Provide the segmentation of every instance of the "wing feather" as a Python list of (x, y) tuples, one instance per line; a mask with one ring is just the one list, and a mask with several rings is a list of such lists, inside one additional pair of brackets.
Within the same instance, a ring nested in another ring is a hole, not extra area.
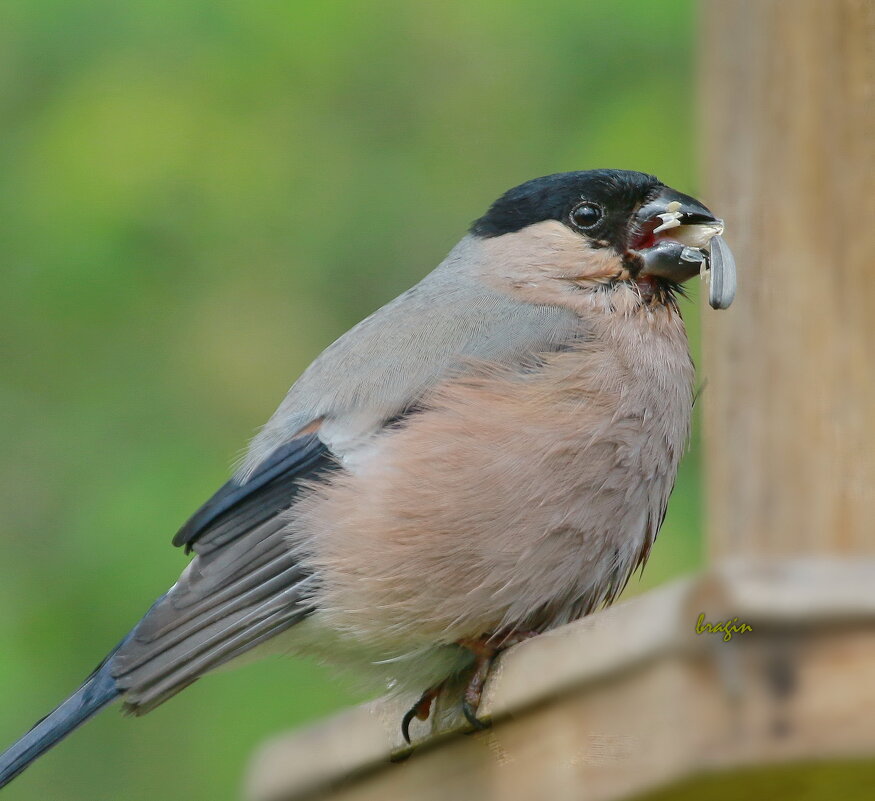
[(285, 522), (282, 512), (292, 505), (300, 490), (302, 479), (315, 480), (338, 465), (315, 432), (291, 440), (269, 457), (247, 480), (231, 479), (202, 506), (179, 531), (173, 542), (196, 554), (174, 586), (157, 601), (110, 658), (107, 666), (119, 689), (124, 692), (126, 707), (138, 714), (148, 711), (214, 668), (303, 619), (312, 611), (305, 590), (309, 579), (287, 547), (284, 537)]
[(329, 469), (334, 462), (328, 449), (315, 432), (291, 440), (281, 445), (245, 480), (235, 477), (228, 481), (190, 517), (174, 537), (172, 544), (185, 547), (187, 553), (192, 550), (203, 553), (216, 549), (290, 506), (296, 495), (300, 479)]
[(149, 710), (205, 673), (300, 621), (312, 611), (310, 603), (311, 578), (297, 565), (284, 540), (284, 513), (298, 498), (303, 480), (324, 480), (348, 449), (418, 410), (423, 396), (447, 377), (465, 372), (472, 364), (529, 365), (538, 354), (562, 348), (586, 333), (579, 318), (567, 309), (522, 303), (465, 275), (464, 262), (472, 245), (463, 241), (446, 262), (421, 283), (355, 327), (325, 351), (302, 376), (252, 446), (245, 467), (192, 515), (173, 540), (196, 555), (175, 586), (155, 604), (111, 659), (110, 668), (132, 711)]

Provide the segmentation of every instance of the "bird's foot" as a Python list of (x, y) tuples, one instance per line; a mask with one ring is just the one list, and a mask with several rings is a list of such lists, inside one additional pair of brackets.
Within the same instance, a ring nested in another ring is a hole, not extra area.
[[(484, 686), (496, 657), (498, 653), (529, 638), (536, 636), (539, 632), (526, 630), (510, 630), (503, 633), (459, 640), (456, 644), (472, 653), (474, 657), (473, 671), (463, 694), (462, 703), (462, 710), (465, 717), (474, 729), (478, 731), (489, 728), (490, 724), (477, 717)], [(414, 719), (425, 721), (430, 717), (432, 705), (444, 688), (446, 680), (427, 689), (402, 718), (401, 731), (405, 741), (411, 744), (410, 725)]]
[(491, 637), (476, 638), (459, 640), (458, 644), (472, 653), (474, 657), (474, 668), (463, 695), (462, 710), (465, 717), (475, 730), (479, 731), (488, 728), (490, 724), (481, 720), (477, 715), (481, 701), (483, 688), (499, 648)]
[(410, 745), (411, 741), (409, 731), (410, 724), (414, 718), (423, 721), (427, 720), (430, 714), (432, 704), (439, 694), (444, 685), (444, 681), (426, 690), (415, 704), (404, 715), (401, 726), (402, 734), (406, 742)]
[(477, 715), (482, 698), (483, 689), (497, 654), (502, 651), (525, 640), (536, 636), (540, 632), (529, 630), (510, 630), (501, 634), (493, 634), (485, 637), (459, 640), (457, 644), (474, 654), (474, 669), (463, 696), (462, 709), (464, 716), (476, 731), (487, 729), (491, 724), (480, 719)]

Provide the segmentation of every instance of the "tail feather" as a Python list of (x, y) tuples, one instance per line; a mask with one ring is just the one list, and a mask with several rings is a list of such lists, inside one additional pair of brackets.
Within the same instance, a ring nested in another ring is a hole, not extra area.
[(174, 586), (154, 603), (148, 612), (71, 697), (0, 756), (0, 787), (4, 786), (39, 756), (113, 700), (122, 697), (126, 711), (143, 715), (211, 670), (248, 651), (308, 616), (313, 611), (307, 595), (309, 579), (285, 544), (283, 520), (271, 518), (218, 549), (195, 556)]
[(118, 657), (112, 661), (112, 670), (117, 686), (123, 691), (126, 711), (139, 715), (149, 711), (189, 685), (199, 677), (301, 621), (311, 613), (311, 607), (300, 604), (301, 582), (279, 592), (273, 591), (270, 597), (197, 630), (194, 634), (168, 647), (159, 644), (147, 661), (135, 660), (139, 665), (131, 670), (122, 670), (122, 660)]
[(113, 702), (118, 697), (119, 692), (105, 662), (79, 689), (47, 716), (41, 720), (26, 734), (0, 755), (0, 788), (6, 785), (36, 759), (105, 706)]
[[(124, 690), (125, 711), (138, 715), (145, 714), (188, 686), (205, 673), (223, 665), (299, 622), (310, 613), (310, 609), (296, 610), (278, 610), (261, 620), (254, 620), (241, 631), (231, 628), (214, 639), (204, 648), (198, 648), (172, 669), (143, 677), (134, 688)], [(128, 677), (121, 677), (118, 683), (123, 684)]]

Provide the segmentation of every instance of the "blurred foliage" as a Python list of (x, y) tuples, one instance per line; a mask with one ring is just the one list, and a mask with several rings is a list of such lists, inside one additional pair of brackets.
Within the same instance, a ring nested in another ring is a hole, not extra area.
[[(3, 287), (0, 297), (0, 693), (0, 744), (5, 745), (70, 691), (176, 576), (186, 560), (168, 541), (180, 523), (227, 475), (227, 466), (306, 364), (339, 333), (427, 273), (499, 192), (530, 177), (557, 171), (606, 166), (647, 170), (684, 191), (695, 192), (691, 3), (571, 0), (447, 2), (294, 2), (6, 0), (0, 7), (0, 151)], [(271, 732), (302, 723), (356, 700), (317, 665), (285, 659), (212, 676), (137, 723), (106, 712), (20, 778), (3, 795), (10, 800), (234, 798), (249, 751)], [(700, 557), (697, 447), (692, 449), (644, 582), (650, 584), (698, 565)], [(695, 332), (696, 305), (684, 304)]]
[(795, 763), (740, 769), (727, 773), (722, 772), (697, 778), (639, 797), (637, 801), (735, 801), (741, 798), (802, 801), (870, 801), (875, 783), (875, 762), (868, 760), (846, 760), (830, 762)]

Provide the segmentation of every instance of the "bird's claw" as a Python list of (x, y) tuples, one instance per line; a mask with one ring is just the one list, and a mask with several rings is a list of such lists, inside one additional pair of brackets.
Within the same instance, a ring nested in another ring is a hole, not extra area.
[(405, 741), (409, 744), (411, 744), (411, 739), (409, 729), (410, 724), (416, 715), (416, 706), (414, 706), (406, 712), (402, 718), (401, 729), (402, 735)]
[(409, 731), (410, 725), (414, 718), (424, 721), (429, 717), (432, 703), (439, 694), (443, 686), (443, 682), (426, 690), (419, 699), (403, 716), (401, 726), (402, 735), (407, 743), (411, 745), (411, 739)]
[(462, 705), (462, 710), (466, 719), (473, 728), (477, 731), (482, 731), (490, 728), (491, 724), (490, 722), (484, 721), (477, 717), (477, 709), (467, 700), (463, 700)]
[[(496, 654), (502, 650), (537, 635), (538, 631), (512, 630), (498, 638), (486, 637), (459, 640), (457, 644), (474, 654), (474, 667), (462, 699), (462, 710), (465, 717), (476, 732), (489, 728), (491, 724), (477, 717), (484, 685)], [(425, 691), (419, 699), (404, 715), (401, 722), (401, 733), (406, 743), (411, 745), (410, 726), (414, 719), (425, 721), (429, 718), (432, 704), (446, 684), (442, 682)]]

